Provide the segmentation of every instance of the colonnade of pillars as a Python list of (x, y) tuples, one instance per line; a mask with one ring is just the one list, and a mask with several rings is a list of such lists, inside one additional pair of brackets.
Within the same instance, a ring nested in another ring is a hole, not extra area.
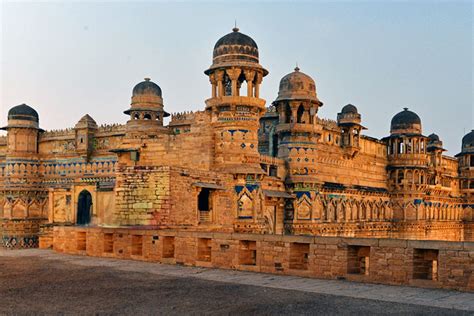
[(279, 121), (281, 124), (290, 123), (312, 124), (314, 123), (317, 111), (317, 106), (310, 104), (311, 103), (304, 104), (300, 102), (283, 102), (278, 105)]
[(403, 187), (404, 188), (416, 188), (416, 186), (421, 185), (428, 184), (428, 177), (426, 172), (422, 170), (415, 170), (400, 169), (396, 170), (392, 170), (390, 174), (390, 178), (395, 187), (399, 188)]
[[(235, 68), (230, 68), (224, 69), (217, 70), (209, 75), (210, 80), (212, 87), (211, 93), (213, 98), (227, 96), (240, 96), (240, 89), (243, 82), (247, 82), (247, 97), (252, 97), (259, 98), (260, 83), (262, 83), (263, 75), (261, 72), (255, 70)], [(231, 87), (230, 91), (225, 88), (229, 86)]]
[(412, 154), (417, 154), (426, 153), (426, 139), (419, 137), (402, 137), (400, 138), (394, 138), (390, 139), (389, 144), (388, 150), (390, 155), (407, 154), (405, 153)]

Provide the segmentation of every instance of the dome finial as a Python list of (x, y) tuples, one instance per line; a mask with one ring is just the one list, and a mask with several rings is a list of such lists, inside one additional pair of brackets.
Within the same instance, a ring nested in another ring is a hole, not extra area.
[(300, 68), (298, 66), (298, 62), (296, 62), (296, 67), (294, 69), (295, 72), (299, 72)]
[(403, 109), (404, 111), (408, 111), (408, 107), (404, 107)]
[(145, 77), (144, 79), (145, 81), (149, 81), (152, 80), (148, 77)]
[(238, 32), (239, 30), (238, 26), (237, 28), (237, 22), (235, 18), (235, 22), (234, 27), (232, 30), (234, 32)]

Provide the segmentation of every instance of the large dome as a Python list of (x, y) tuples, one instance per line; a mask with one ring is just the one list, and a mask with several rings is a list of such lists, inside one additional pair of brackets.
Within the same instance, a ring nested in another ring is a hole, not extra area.
[(391, 121), (391, 128), (390, 132), (393, 134), (401, 134), (406, 133), (421, 134), (422, 131), (421, 126), (421, 119), (417, 114), (413, 112), (408, 110), (408, 108), (404, 108), (403, 112), (400, 112), (393, 117)]
[(39, 122), (39, 116), (37, 112), (31, 107), (25, 104), (21, 104), (14, 107), (9, 110), (8, 115), (8, 120), (25, 120), (30, 121)]
[(144, 95), (153, 95), (161, 97), (162, 95), (162, 91), (160, 87), (155, 83), (151, 81), (150, 82), (150, 78), (145, 78), (143, 82), (138, 83), (133, 89), (133, 96)]
[(462, 147), (463, 151), (465, 149), (473, 148), (474, 150), (474, 130), (472, 130), (462, 138)]
[(241, 61), (257, 63), (259, 62), (259, 58), (258, 47), (256, 43), (252, 38), (247, 35), (240, 33), (238, 28), (234, 28), (232, 32), (224, 36), (217, 41), (214, 47), (213, 54), (213, 63), (216, 64), (222, 63), (228, 61)]
[(279, 87), (278, 97), (276, 101), (285, 100), (298, 100), (298, 99), (319, 101), (317, 97), (315, 81), (308, 75), (300, 71), (300, 70), (297, 66), (293, 72), (288, 74), (281, 79)]

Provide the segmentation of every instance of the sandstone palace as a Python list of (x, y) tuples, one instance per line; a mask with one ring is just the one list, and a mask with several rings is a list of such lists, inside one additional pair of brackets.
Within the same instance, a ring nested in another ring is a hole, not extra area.
[(443, 143), (436, 134), (424, 136), (420, 116), (405, 108), (391, 119), (390, 135), (382, 139), (366, 136), (362, 116), (354, 105), (344, 105), (335, 120), (319, 118), (317, 114), (323, 103), (319, 98), (315, 81), (297, 68), (281, 79), (278, 95), (268, 108), (258, 92), (268, 71), (260, 65), (257, 45), (253, 39), (235, 29), (220, 39), (214, 46), (212, 64), (205, 72), (210, 82), (210, 97), (202, 111), (173, 114), (168, 127), (162, 124), (167, 115), (160, 87), (147, 78), (133, 88), (130, 108), (123, 112), (130, 117), (126, 124), (98, 126), (90, 115), (83, 116), (73, 128), (57, 131), (46, 131), (40, 128), (39, 114), (25, 103), (11, 108), (8, 114), (7, 136), (1, 139), (0, 149), (2, 241), (4, 247), (36, 246), (39, 233), (52, 225), (139, 226), (209, 231), (330, 236), (358, 236), (459, 240), (472, 239), (471, 225), (474, 196), (474, 131), (463, 137), (461, 151), (455, 158), (443, 155)]
[[(444, 155), (443, 143), (438, 135), (423, 133), (421, 118), (408, 108), (403, 109), (390, 120), (390, 134), (380, 140), (366, 135), (363, 118), (356, 106), (349, 104), (342, 107), (335, 120), (318, 117), (318, 109), (323, 106), (314, 80), (298, 68), (281, 79), (278, 94), (269, 106), (260, 96), (260, 87), (268, 71), (260, 65), (258, 47), (253, 39), (234, 28), (232, 32), (220, 38), (214, 46), (212, 64), (204, 73), (209, 77), (210, 93), (201, 111), (172, 114), (169, 125), (164, 126), (164, 118), (170, 116), (166, 111), (164, 94), (157, 84), (146, 78), (133, 88), (130, 107), (123, 112), (130, 118), (125, 125), (98, 125), (90, 115), (84, 115), (73, 128), (55, 131), (42, 130), (38, 113), (26, 104), (15, 106), (8, 111), (7, 135), (0, 139), (0, 228), (2, 246), (12, 248), (50, 246), (68, 231), (91, 235), (111, 229), (133, 229), (151, 233), (162, 231), (203, 233), (209, 237), (195, 246), (210, 256), (211, 234), (244, 234), (298, 237), (307, 236), (367, 237), (378, 239), (469, 241), (474, 240), (474, 130), (465, 135), (460, 143), (462, 151), (454, 157)], [(96, 241), (87, 239), (87, 247), (101, 253), (107, 246), (112, 253), (118, 235), (104, 233)], [(136, 247), (146, 241), (139, 234), (131, 240), (132, 254), (142, 254)], [(304, 253), (305, 247), (298, 244), (292, 248), (294, 253)], [(250, 241), (241, 247), (252, 250), (257, 245)], [(85, 242), (78, 240), (77, 250), (86, 249)], [(159, 246), (166, 248), (166, 237)]]

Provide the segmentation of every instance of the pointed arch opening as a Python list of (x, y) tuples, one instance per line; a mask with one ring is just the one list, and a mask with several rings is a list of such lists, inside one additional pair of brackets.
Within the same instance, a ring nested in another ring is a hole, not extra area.
[(84, 191), (81, 191), (78, 197), (77, 208), (77, 214), (76, 221), (77, 225), (87, 225), (90, 223), (91, 219), (92, 200), (92, 196), (90, 192), (86, 190), (82, 190)]

